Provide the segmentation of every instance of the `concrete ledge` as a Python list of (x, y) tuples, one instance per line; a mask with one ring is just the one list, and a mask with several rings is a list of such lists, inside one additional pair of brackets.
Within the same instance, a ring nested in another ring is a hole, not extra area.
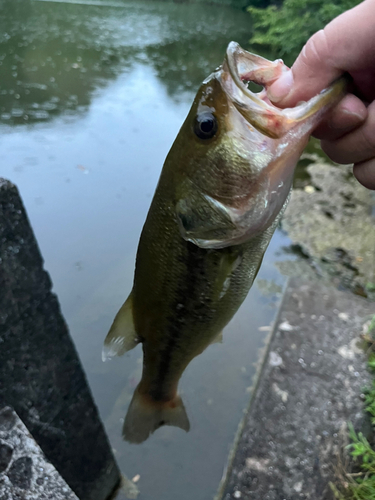
[(23, 204), (16, 187), (0, 177), (0, 406), (10, 405), (23, 421), (49, 460), (81, 500), (102, 500), (108, 498), (120, 482), (120, 474), (73, 343), (61, 312), (56, 295), (51, 292), (52, 282), (43, 267), (43, 261)]
[(53, 466), (47, 461), (39, 447), (15, 412), (9, 407), (0, 408), (0, 499), (12, 499), (43, 500), (51, 499), (56, 500), (79, 500), (61, 477)]
[(365, 429), (368, 423), (363, 411), (362, 390), (369, 382), (370, 378), (366, 368), (366, 356), (360, 345), (360, 336), (364, 322), (374, 313), (374, 304), (363, 299), (313, 282), (308, 283), (293, 279), (288, 285), (258, 387), (243, 429), (222, 496), (223, 500), (238, 498), (264, 500), (333, 499), (328, 483), (335, 478), (334, 468), (343, 442), (347, 422), (351, 421), (357, 429)]

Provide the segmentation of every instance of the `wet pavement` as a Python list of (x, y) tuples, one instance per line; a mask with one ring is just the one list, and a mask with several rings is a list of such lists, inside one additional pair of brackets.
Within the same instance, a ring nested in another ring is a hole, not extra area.
[(361, 336), (374, 311), (374, 305), (369, 301), (318, 283), (291, 279), (288, 284), (255, 395), (244, 423), (226, 483), (222, 485), (223, 493), (220, 497), (224, 500), (237, 499), (289, 500), (310, 499), (331, 500), (333, 496), (329, 483), (338, 480), (337, 472), (343, 462), (343, 448), (348, 442), (347, 423), (352, 422), (355, 429), (368, 434), (371, 427), (368, 415), (364, 413), (363, 388), (370, 383), (371, 377), (367, 370), (367, 358)]

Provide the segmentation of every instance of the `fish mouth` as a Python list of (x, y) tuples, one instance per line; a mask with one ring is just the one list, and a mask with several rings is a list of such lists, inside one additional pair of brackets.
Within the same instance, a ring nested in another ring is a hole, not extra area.
[[(288, 69), (281, 59), (271, 61), (242, 49), (238, 43), (232, 41), (228, 45), (223, 66), (223, 70), (229, 74), (235, 86), (231, 89), (235, 100), (238, 91), (249, 99), (255, 104), (264, 109), (280, 109), (270, 103), (266, 96), (265, 89), (280, 77), (282, 73)], [(248, 82), (253, 82), (263, 87), (262, 91), (258, 93), (252, 92), (248, 87)]]
[[(225, 58), (218, 75), (223, 89), (234, 106), (246, 120), (250, 124), (263, 134), (272, 138), (278, 138), (285, 134), (285, 111), (273, 105), (267, 97), (266, 88), (280, 77), (283, 72), (288, 70), (281, 59), (270, 61), (260, 56), (253, 54), (242, 49), (238, 43), (234, 42), (230, 42), (227, 48)], [(258, 93), (252, 92), (248, 87), (248, 82), (253, 82), (263, 87), (262, 91)]]
[[(230, 42), (227, 48), (226, 55), (219, 76), (223, 89), (233, 104), (246, 120), (262, 133), (270, 138), (277, 139), (281, 138), (296, 125), (314, 116), (318, 117), (342, 97), (346, 91), (348, 81), (345, 75), (337, 80), (329, 87), (308, 101), (299, 103), (296, 107), (280, 109), (268, 100), (266, 91), (288, 68), (281, 59), (270, 61), (262, 57), (246, 51), (235, 42)], [(253, 92), (247, 87), (248, 82), (253, 82), (265, 87), (259, 94)]]

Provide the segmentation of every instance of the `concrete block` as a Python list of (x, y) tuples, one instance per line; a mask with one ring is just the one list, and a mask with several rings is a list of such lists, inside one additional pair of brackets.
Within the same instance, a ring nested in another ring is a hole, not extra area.
[(81, 500), (105, 500), (120, 481), (120, 475), (73, 343), (61, 313), (57, 298), (51, 291), (51, 281), (43, 266), (43, 261), (16, 186), (0, 177), (0, 406), (9, 405), (13, 407), (50, 461)]
[(25, 426), (13, 410), (9, 407), (0, 408), (0, 499), (6, 499), (45, 500), (49, 499), (58, 500), (78, 500), (77, 496), (71, 490), (52, 465), (46, 459), (43, 453), (30, 434)]

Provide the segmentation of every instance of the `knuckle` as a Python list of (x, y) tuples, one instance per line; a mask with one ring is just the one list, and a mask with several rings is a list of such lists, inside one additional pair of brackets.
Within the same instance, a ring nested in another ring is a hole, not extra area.
[(302, 61), (306, 66), (311, 67), (315, 67), (325, 61), (329, 58), (329, 45), (325, 30), (323, 29), (314, 34), (307, 42), (303, 48), (301, 53), (301, 57)]
[(353, 173), (357, 180), (364, 186), (369, 189), (374, 190), (375, 188), (375, 158), (368, 160), (370, 161), (355, 164), (353, 169)]
[(362, 147), (370, 156), (375, 156), (375, 100), (368, 106), (367, 111), (368, 113), (366, 121), (363, 124), (359, 129), (361, 136)]

